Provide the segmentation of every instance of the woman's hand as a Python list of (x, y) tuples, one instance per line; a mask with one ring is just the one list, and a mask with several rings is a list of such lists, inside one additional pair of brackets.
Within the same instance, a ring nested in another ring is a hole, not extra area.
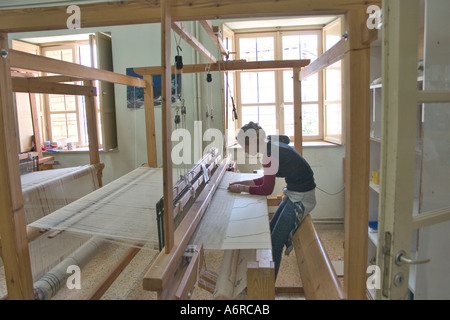
[(227, 190), (234, 193), (240, 193), (242, 192), (242, 188), (243, 186), (238, 182), (234, 182), (236, 183), (230, 183), (230, 184)]

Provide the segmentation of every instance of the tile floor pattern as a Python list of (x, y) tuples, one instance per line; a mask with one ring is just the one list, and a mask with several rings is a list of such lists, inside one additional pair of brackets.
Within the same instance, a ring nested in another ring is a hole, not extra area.
[[(101, 298), (107, 300), (152, 300), (156, 299), (156, 293), (144, 290), (142, 287), (142, 278), (146, 271), (150, 261), (157, 255), (157, 250), (147, 249), (140, 251)], [(128, 248), (112, 244), (108, 244), (82, 269), (81, 276), (81, 289), (76, 289), (70, 290), (65, 287), (61, 289), (53, 299), (58, 300), (72, 300), (83, 299), (90, 294), (97, 284), (98, 280), (108, 274), (110, 267), (114, 265), (114, 262), (119, 260)], [(344, 236), (344, 229), (343, 224), (324, 224), (316, 223), (315, 226), (322, 242), (327, 251), (331, 261), (343, 261), (344, 257), (344, 250), (343, 246)], [(287, 286), (297, 286), (301, 284), (294, 251), (288, 256), (284, 255), (282, 261), (276, 285), (280, 287)], [(220, 266), (222, 253), (219, 251), (207, 251), (205, 254), (205, 261), (207, 269), (218, 272)], [(203, 300), (212, 298), (212, 294), (200, 288), (196, 287), (192, 294), (191, 299)], [(0, 269), (0, 298), (6, 294), (3, 266)], [(276, 299), (303, 299), (302, 295), (296, 294), (277, 294)], [(340, 277), (341, 282), (343, 283), (343, 277)]]

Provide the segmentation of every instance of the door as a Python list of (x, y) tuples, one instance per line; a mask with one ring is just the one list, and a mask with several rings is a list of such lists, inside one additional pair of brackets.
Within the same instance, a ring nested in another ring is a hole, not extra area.
[[(448, 273), (450, 269), (450, 222), (447, 218), (450, 205), (450, 104), (448, 98), (444, 98), (442, 102), (434, 103), (427, 103), (423, 105), (423, 158), (421, 182), (420, 214), (412, 221), (418, 229), (418, 259), (430, 259), (429, 263), (415, 266), (411, 269), (416, 275), (414, 299), (450, 299), (450, 277)], [(450, 35), (448, 31), (448, 12), (450, 12), (450, 2), (446, 0), (427, 0), (425, 8), (425, 45), (423, 79), (423, 90), (428, 91), (444, 91), (450, 89)], [(427, 214), (437, 220), (424, 219)]]
[[(447, 56), (443, 61), (431, 54), (433, 48), (427, 46), (427, 37), (434, 27), (426, 28), (436, 22), (436, 14), (440, 12), (448, 12), (450, 7), (446, 0), (428, 1), (426, 5), (427, 17), (433, 12), (433, 19), (425, 19), (425, 66), (429, 59), (433, 59), (433, 68), (424, 73), (423, 91), (418, 89), (418, 43), (420, 7), (419, 0), (383, 0), (383, 112), (381, 162), (380, 203), (377, 262), (381, 275), (381, 285), (377, 293), (377, 299), (399, 299), (414, 298), (418, 299), (449, 298), (449, 263), (450, 239), (448, 235), (450, 212), (448, 196), (450, 171), (448, 144), (450, 117), (450, 92), (443, 89), (450, 87), (446, 82), (450, 77), (440, 70), (446, 70), (450, 64)], [(437, 36), (446, 37), (435, 41), (450, 46), (449, 37), (440, 31)], [(424, 102), (422, 119), (418, 118), (417, 105)], [(417, 131), (422, 120), (423, 120), (423, 132), (417, 139)], [(422, 149), (417, 153), (417, 141)], [(420, 191), (415, 201), (416, 190)], [(446, 15), (440, 14), (444, 20)]]

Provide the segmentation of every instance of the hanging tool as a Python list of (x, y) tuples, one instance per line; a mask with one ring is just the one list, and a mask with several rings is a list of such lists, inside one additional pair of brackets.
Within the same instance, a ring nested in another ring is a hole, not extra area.
[(180, 55), (180, 51), (182, 51), (182, 50), (180, 46), (181, 45), (177, 45), (176, 51), (177, 49), (177, 55), (175, 57), (175, 61), (176, 69), (181, 70), (183, 67), (182, 56)]

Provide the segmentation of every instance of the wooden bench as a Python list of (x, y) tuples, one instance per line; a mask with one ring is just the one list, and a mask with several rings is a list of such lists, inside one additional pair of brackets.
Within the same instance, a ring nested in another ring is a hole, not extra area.
[(295, 252), (306, 299), (309, 300), (344, 300), (345, 296), (338, 278), (325, 249), (323, 246), (317, 233), (310, 215), (308, 215), (300, 225), (293, 237), (293, 244)]
[[(311, 216), (309, 214), (300, 225), (293, 237), (293, 244), (303, 288), (299, 288), (293, 291), (294, 288), (289, 288), (289, 291), (303, 293), (307, 300), (344, 300), (345, 296), (342, 287), (331, 262), (314, 226)], [(265, 250), (265, 257), (258, 255), (253, 263), (247, 256), (247, 285), (248, 299), (273, 299), (276, 291), (284, 291), (285, 288), (280, 290), (276, 290), (272, 257), (267, 257), (267, 252), (271, 254), (271, 250)], [(236, 251), (226, 252), (223, 259), (219, 275), (215, 275), (214, 280), (209, 279), (205, 280), (203, 288), (210, 290), (215, 287), (214, 295), (216, 299), (232, 299), (233, 295), (233, 290), (238, 286), (234, 283), (243, 279), (236, 279), (236, 268), (243, 259), (243, 255), (249, 255), (237, 250)], [(268, 205), (273, 206), (278, 205), (281, 200), (280, 196), (275, 197), (268, 197)], [(230, 285), (231, 280), (234, 284)]]

